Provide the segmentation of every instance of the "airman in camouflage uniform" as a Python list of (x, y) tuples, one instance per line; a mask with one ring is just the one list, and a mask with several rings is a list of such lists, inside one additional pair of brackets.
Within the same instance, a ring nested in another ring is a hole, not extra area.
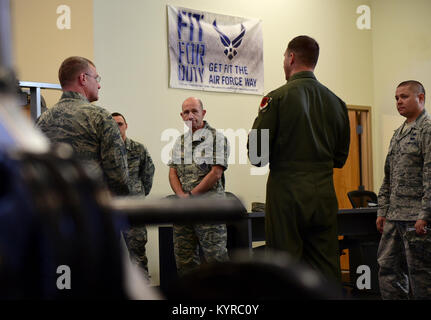
[(117, 125), (108, 111), (101, 107), (92, 104), (91, 102), (98, 100), (98, 94), (100, 77), (94, 65), (90, 60), (80, 57), (70, 57), (63, 62), (59, 70), (59, 78), (63, 93), (58, 103), (41, 115), (36, 124), (53, 143), (67, 143), (72, 147), (76, 156), (92, 170), (101, 170), (109, 188), (115, 195), (129, 195), (127, 160), (125, 146), (123, 142)]
[[(146, 197), (150, 192), (152, 187), (155, 168), (151, 157), (145, 146), (125, 136), (128, 125), (123, 115), (117, 112), (111, 113), (120, 130), (121, 136), (124, 141), (126, 146), (130, 185), (130, 195), (138, 197)], [(147, 231), (146, 226), (132, 227), (123, 234), (133, 262), (143, 269), (145, 275), (149, 278), (148, 271), (148, 260), (146, 255)]]
[[(203, 118), (206, 112), (203, 108), (201, 100), (195, 98), (188, 98), (183, 102), (181, 116), (191, 129), (185, 134), (178, 138), (173, 148), (170, 165), (169, 179), (172, 189), (179, 198), (187, 198), (193, 196), (200, 196), (213, 198), (218, 197), (225, 197), (224, 190), (224, 171), (228, 166), (227, 161), (229, 154), (229, 148), (227, 139), (208, 124)], [(199, 267), (200, 263), (199, 248), (201, 248), (206, 262), (225, 261), (229, 259), (226, 246), (227, 238), (226, 224), (192, 224), (190, 225), (173, 225), (174, 250), (178, 274), (181, 276)]]
[(431, 299), (431, 236), (427, 231), (427, 225), (431, 219), (431, 118), (424, 108), (425, 92), (423, 85), (416, 81), (404, 81), (397, 87), (396, 94), (397, 107), (400, 114), (407, 118), (401, 127), (396, 130), (391, 140), (385, 164), (385, 177), (378, 196), (379, 207), (378, 211), (377, 226), (382, 235), (378, 251), (379, 275), (379, 282), (382, 299)]

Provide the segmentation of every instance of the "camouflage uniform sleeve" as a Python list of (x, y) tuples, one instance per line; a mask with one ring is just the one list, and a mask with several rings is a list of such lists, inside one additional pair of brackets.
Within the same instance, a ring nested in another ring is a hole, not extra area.
[(422, 145), (423, 159), (424, 163), (423, 164), (423, 188), (422, 209), (419, 213), (418, 218), (427, 221), (431, 221), (431, 126), (427, 124), (427, 127), (423, 129), (422, 141)]
[(42, 127), (44, 122), (43, 119), (44, 119), (41, 114), (36, 120), (35, 125), (35, 127), (40, 128)]
[[(260, 105), (258, 115), (253, 124), (252, 129), (249, 135), (247, 144), (248, 154), (251, 164), (258, 167), (265, 166), (269, 161), (271, 149), (270, 148), (275, 138), (275, 133), (277, 132), (278, 122), (278, 108), (276, 99), (268, 95), (263, 98)], [(269, 145), (262, 145), (262, 135), (264, 139), (263, 143)], [(265, 138), (266, 136), (270, 138), (267, 141)]]
[(99, 125), (99, 135), (100, 145), (101, 163), (102, 169), (106, 178), (109, 189), (116, 195), (128, 195), (130, 191), (128, 186), (129, 180), (127, 161), (127, 155), (124, 143), (119, 132), (118, 126), (111, 116), (106, 111), (106, 114), (102, 114)]
[(141, 145), (140, 151), (141, 155), (140, 160), (141, 158), (140, 169), (140, 177), (144, 188), (144, 192), (146, 196), (150, 193), (153, 184), (153, 180), (155, 169), (152, 159), (148, 151), (145, 147), (146, 146)]
[(49, 112), (44, 112), (46, 113), (41, 114), (37, 119), (35, 123), (35, 127), (37, 128), (45, 134), (46, 128), (46, 120), (45, 120)]
[(377, 216), (386, 217), (389, 208), (391, 189), (391, 180), (390, 176), (391, 166), (391, 154), (392, 146), (395, 135), (394, 135), (391, 140), (388, 153), (386, 157), (384, 169), (384, 179), (378, 195), (378, 207)]

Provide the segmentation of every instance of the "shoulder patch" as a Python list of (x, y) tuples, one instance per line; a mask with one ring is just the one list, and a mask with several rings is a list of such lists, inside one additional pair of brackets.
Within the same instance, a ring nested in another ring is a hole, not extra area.
[(271, 97), (264, 96), (262, 100), (259, 107), (259, 112), (265, 112), (268, 106), (272, 99)]

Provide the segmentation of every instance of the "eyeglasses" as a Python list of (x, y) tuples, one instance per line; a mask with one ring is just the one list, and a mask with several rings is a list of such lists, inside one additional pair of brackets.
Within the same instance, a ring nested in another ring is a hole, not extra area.
[(99, 83), (100, 83), (101, 79), (102, 78), (98, 75), (99, 76), (94, 76), (90, 74), (86, 73), (84, 74), (87, 75), (93, 78)]

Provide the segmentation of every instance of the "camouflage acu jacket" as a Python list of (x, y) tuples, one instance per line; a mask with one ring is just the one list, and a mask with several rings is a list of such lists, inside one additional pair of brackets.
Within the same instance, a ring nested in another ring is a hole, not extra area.
[(396, 130), (391, 140), (388, 153), (385, 164), (385, 177), (378, 196), (378, 216), (383, 216), (390, 220), (409, 221), (413, 221), (418, 219), (431, 220), (431, 119), (425, 109), (422, 114), (418, 117), (413, 125), (400, 135), (403, 125)]
[[(210, 172), (213, 165), (220, 165), (226, 170), (228, 167), (229, 147), (228, 142), (225, 136), (208, 125), (205, 120), (203, 128), (198, 130), (192, 135), (190, 131), (178, 138), (174, 145), (172, 152), (172, 157), (168, 165), (172, 168), (176, 169), (178, 177), (184, 191), (186, 192), (190, 191), (199, 184), (206, 175)], [(223, 173), (222, 179), (221, 177), (208, 193), (223, 193), (225, 186)]]
[(36, 124), (49, 139), (53, 143), (65, 143), (70, 145), (73, 149), (77, 157), (81, 160), (92, 170), (101, 170), (109, 188), (115, 195), (125, 195), (129, 194), (127, 160), (126, 150), (117, 125), (108, 111), (103, 108), (92, 104), (83, 96), (76, 92), (63, 92), (59, 102), (40, 116)]
[(132, 195), (148, 195), (152, 187), (155, 168), (151, 157), (148, 151), (145, 146), (131, 139), (126, 138), (125, 142), (127, 153), (127, 157), (129, 173), (130, 193)]

